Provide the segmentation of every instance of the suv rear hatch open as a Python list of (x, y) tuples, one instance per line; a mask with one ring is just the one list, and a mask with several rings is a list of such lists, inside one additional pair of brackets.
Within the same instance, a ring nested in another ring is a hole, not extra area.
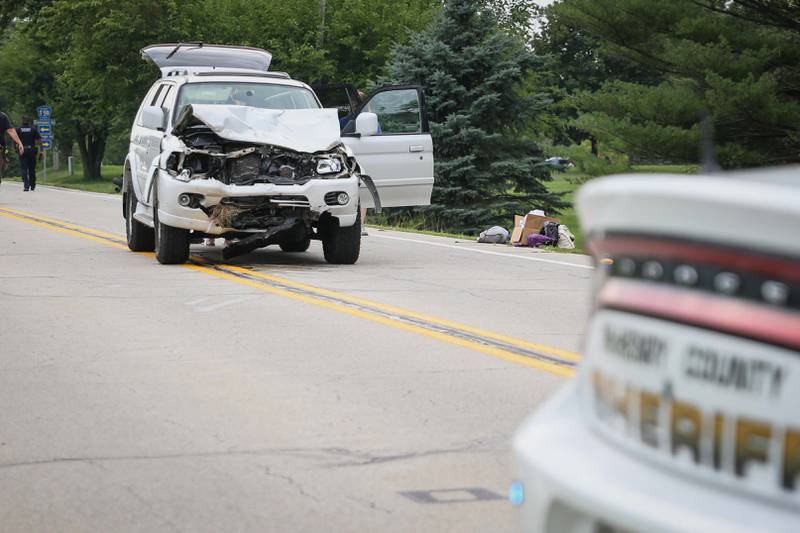
[(268, 71), (272, 57), (270, 53), (262, 49), (249, 47), (194, 43), (171, 43), (150, 45), (141, 49), (142, 58), (154, 64), (162, 71), (162, 75), (166, 76), (169, 72), (178, 71), (202, 72), (211, 70), (240, 71), (257, 71), (264, 72)]

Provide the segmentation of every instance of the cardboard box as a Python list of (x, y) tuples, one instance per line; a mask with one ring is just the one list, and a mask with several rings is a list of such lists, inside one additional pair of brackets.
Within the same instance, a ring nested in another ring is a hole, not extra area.
[(527, 244), (527, 239), (529, 235), (539, 233), (545, 222), (552, 221), (560, 224), (560, 220), (557, 218), (528, 214), (523, 216), (515, 215), (515, 222), (510, 241), (513, 244)]

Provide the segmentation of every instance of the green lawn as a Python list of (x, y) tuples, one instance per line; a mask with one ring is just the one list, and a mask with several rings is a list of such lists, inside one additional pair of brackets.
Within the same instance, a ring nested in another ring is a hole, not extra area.
[(648, 173), (662, 173), (685, 174), (697, 174), (699, 167), (698, 165), (633, 165), (631, 172)]
[[(102, 174), (102, 180), (88, 181), (83, 178), (80, 168), (76, 169), (76, 174), (69, 177), (68, 170), (63, 168), (57, 171), (48, 168), (47, 177), (45, 180), (43, 169), (37, 169), (37, 184), (42, 185), (50, 185), (68, 188), (95, 192), (110, 193), (115, 193), (113, 182), (111, 182), (112, 178), (121, 177), (122, 173), (122, 165), (106, 165), (101, 168)], [(21, 181), (20, 176), (10, 176), (6, 178), (12, 181)]]
[(558, 172), (553, 172), (553, 180), (546, 184), (549, 190), (553, 192), (565, 193), (564, 200), (573, 206), (558, 214), (552, 215), (560, 219), (561, 223), (567, 226), (576, 238), (576, 247), (575, 251), (582, 253), (584, 244), (580, 226), (578, 222), (577, 214), (574, 208), (574, 202), (575, 192), (579, 187), (575, 178), (581, 177), (575, 173)]
[[(573, 169), (565, 172), (553, 172), (553, 180), (547, 183), (548, 189), (553, 192), (566, 192), (564, 199), (573, 205), (556, 216), (560, 219), (562, 224), (567, 225), (576, 237), (576, 251), (583, 252), (584, 241), (574, 206), (575, 193), (582, 183), (586, 180), (587, 176)], [(698, 170), (698, 165), (633, 165), (628, 173), (661, 173), (684, 174), (695, 174)]]

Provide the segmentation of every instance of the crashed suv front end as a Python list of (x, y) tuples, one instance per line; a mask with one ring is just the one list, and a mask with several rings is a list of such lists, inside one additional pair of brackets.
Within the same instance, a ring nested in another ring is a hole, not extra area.
[(292, 229), (298, 238), (313, 237), (326, 225), (349, 227), (356, 222), (359, 200), (360, 169), (351, 151), (341, 143), (335, 110), (273, 110), (234, 106), (189, 105), (182, 111), (169, 135), (163, 139), (157, 179), (158, 219), (168, 225), (214, 236)]

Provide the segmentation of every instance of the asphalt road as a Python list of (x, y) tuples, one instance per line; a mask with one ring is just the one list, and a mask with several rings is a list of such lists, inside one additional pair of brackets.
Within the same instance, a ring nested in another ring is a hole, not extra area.
[(271, 247), (222, 265), (220, 250), (196, 246), (190, 266), (160, 266), (151, 254), (134, 254), (123, 247), (124, 229), (119, 197), (40, 187), (24, 194), (18, 183), (3, 182), (0, 197), (0, 531), (513, 531), (513, 514), (505, 496), (509, 480), (509, 438), (523, 418), (571, 378), (590, 301), (590, 260), (584, 256), (553, 254), (372, 229), (363, 241), (361, 260), (354, 266), (328, 266), (316, 241), (307, 253), (289, 255)]

